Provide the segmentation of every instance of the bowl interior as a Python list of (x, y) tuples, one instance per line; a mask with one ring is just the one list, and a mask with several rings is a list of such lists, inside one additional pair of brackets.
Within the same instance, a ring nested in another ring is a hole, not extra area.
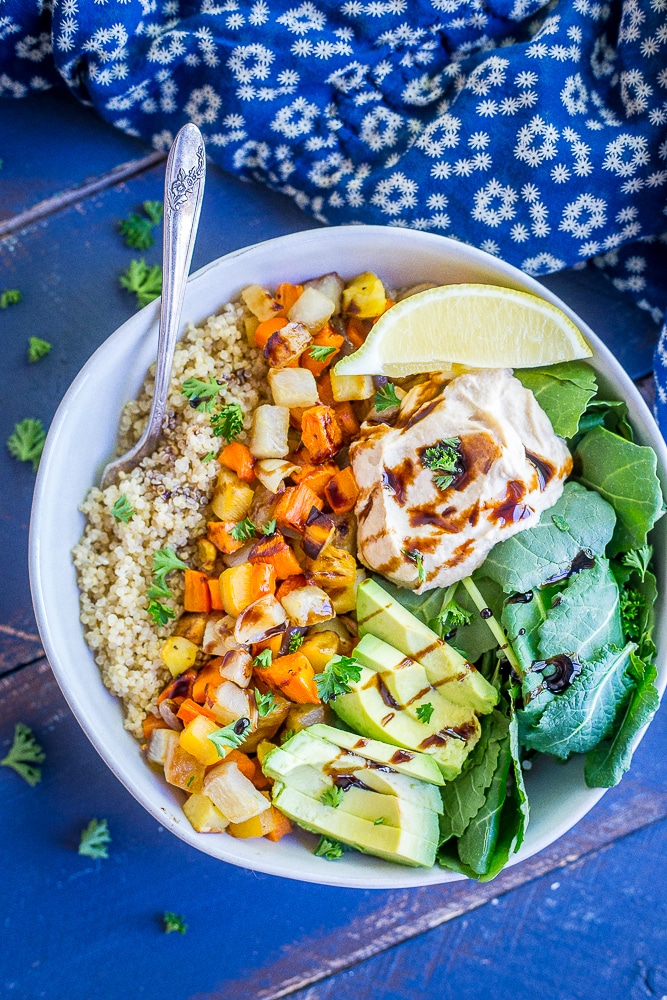
[[(78, 589), (70, 552), (82, 533), (84, 520), (77, 508), (113, 452), (122, 405), (137, 394), (156, 352), (158, 307), (155, 302), (131, 318), (98, 349), (74, 381), (54, 418), (40, 465), (31, 520), (30, 551), (31, 584), (39, 629), (53, 671), (78, 721), (112, 771), (161, 824), (193, 846), (223, 860), (260, 871), (308, 881), (366, 888), (394, 888), (452, 881), (460, 877), (437, 867), (431, 870), (409, 869), (351, 852), (334, 865), (311, 854), (314, 837), (299, 833), (278, 843), (196, 834), (181, 811), (181, 795), (147, 767), (134, 738), (123, 729), (120, 705), (105, 689), (79, 623)], [(561, 307), (579, 326), (594, 350), (593, 364), (610, 396), (627, 400), (639, 443), (651, 445), (657, 453), (663, 488), (667, 494), (667, 453), (656, 424), (628, 376), (592, 331), (561, 301), (532, 278), (482, 252), (443, 237), (397, 229), (361, 226), (321, 229), (280, 238), (237, 251), (206, 266), (189, 280), (183, 312), (184, 320), (201, 321), (254, 282), (273, 287), (283, 280), (297, 282), (335, 269), (348, 278), (366, 270), (374, 270), (392, 287), (427, 281), (438, 283), (485, 282), (533, 292)], [(525, 843), (512, 863), (529, 857), (561, 836), (596, 803), (603, 791), (585, 788), (582, 761), (574, 758), (564, 766), (544, 758), (526, 775), (532, 815)], [(664, 608), (667, 519), (661, 520), (653, 531), (660, 597), (656, 613), (658, 650), (667, 648)], [(659, 685), (663, 690), (667, 677), (664, 653), (659, 662)]]

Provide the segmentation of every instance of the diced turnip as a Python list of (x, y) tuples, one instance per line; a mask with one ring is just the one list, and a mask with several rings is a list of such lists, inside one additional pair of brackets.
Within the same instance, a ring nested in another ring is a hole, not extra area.
[(252, 674), (253, 664), (251, 656), (245, 650), (235, 649), (227, 652), (224, 656), (223, 661), (220, 667), (220, 674), (226, 679), (232, 681), (240, 688), (246, 688), (250, 681)]
[(368, 375), (337, 375), (331, 371), (331, 384), (332, 392), (335, 402), (339, 402), (363, 400), (371, 398), (375, 392), (375, 388), (372, 377)]
[(257, 284), (253, 284), (243, 289), (241, 293), (241, 298), (251, 312), (262, 322), (275, 316), (281, 312), (282, 306), (261, 286)]
[(297, 588), (282, 597), (282, 604), (292, 623), (299, 626), (310, 626), (333, 618), (335, 613), (330, 598), (320, 587), (309, 585), (304, 587)]
[(253, 817), (270, 808), (270, 803), (241, 772), (234, 761), (227, 762), (223, 760), (209, 771), (204, 781), (204, 790), (213, 803), (230, 822), (240, 823)]
[(217, 617), (210, 615), (204, 634), (202, 648), (204, 653), (211, 656), (224, 656), (227, 652), (239, 648), (233, 632), (234, 618), (227, 615), (221, 615)]
[(267, 595), (258, 599), (248, 606), (241, 612), (236, 620), (234, 631), (237, 642), (244, 644), (249, 644), (263, 641), (273, 635), (279, 634), (283, 630), (287, 620), (285, 609), (277, 599), (271, 595)]
[(319, 401), (318, 388), (314, 376), (310, 370), (303, 368), (270, 369), (268, 376), (269, 385), (273, 396), (274, 403), (280, 406), (306, 408), (316, 405)]
[[(299, 466), (281, 459), (265, 459), (257, 462), (254, 468), (255, 475), (259, 481), (272, 496), (274, 502), (277, 498), (277, 494), (283, 491), (284, 480), (294, 472), (298, 471)], [(266, 524), (272, 517), (267, 517), (258, 522), (253, 519), (253, 523)]]
[(312, 287), (316, 289), (327, 297), (334, 305), (334, 313), (340, 312), (342, 292), (345, 286), (343, 279), (336, 272), (332, 272), (313, 279), (304, 283), (304, 289)]
[(179, 742), (179, 733), (173, 730), (164, 728), (159, 728), (152, 731), (147, 739), (146, 750), (146, 756), (149, 762), (164, 767), (168, 749), (171, 743), (175, 744)]
[(321, 291), (312, 286), (308, 286), (290, 309), (288, 315), (289, 320), (294, 323), (299, 323), (308, 329), (311, 334), (317, 333), (327, 322), (335, 310), (335, 303)]
[(241, 718), (249, 718), (252, 708), (248, 691), (239, 687), (233, 682), (229, 680), (225, 680), (216, 687), (207, 698), (208, 705), (215, 716), (216, 720), (223, 726), (227, 725)]
[(166, 747), (164, 766), (165, 778), (169, 783), (192, 793), (202, 792), (205, 768), (196, 758), (184, 750), (180, 746), (178, 733), (175, 741), (170, 741)]
[(195, 830), (201, 833), (216, 833), (223, 832), (227, 827), (229, 822), (207, 795), (201, 793), (189, 796), (183, 807), (183, 811)]
[(257, 407), (253, 414), (251, 441), (249, 447), (251, 454), (258, 459), (284, 458), (288, 454), (289, 448), (288, 438), (289, 426), (289, 411), (287, 407), (262, 404)]
[(264, 348), (264, 356), (272, 368), (283, 368), (302, 354), (312, 341), (311, 333), (303, 324), (290, 322), (270, 336)]

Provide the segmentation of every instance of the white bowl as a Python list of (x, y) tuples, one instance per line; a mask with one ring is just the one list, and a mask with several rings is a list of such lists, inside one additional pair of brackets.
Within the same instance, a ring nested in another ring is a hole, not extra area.
[[(239, 840), (227, 835), (196, 834), (181, 811), (181, 795), (148, 767), (134, 738), (123, 727), (119, 702), (106, 691), (79, 622), (79, 594), (70, 552), (83, 531), (84, 521), (77, 508), (113, 452), (122, 404), (137, 394), (156, 352), (158, 307), (155, 302), (132, 317), (98, 349), (71, 385), (52, 422), (37, 477), (30, 532), (30, 565), (32, 594), (41, 638), (55, 676), (76, 718), (110, 769), (155, 819), (190, 845), (224, 861), (266, 873), (319, 883), (366, 888), (394, 888), (450, 882), (461, 877), (437, 866), (429, 870), (405, 868), (352, 852), (334, 864), (313, 855), (311, 835), (298, 834), (275, 844), (263, 839)], [(426, 281), (438, 283), (485, 282), (530, 291), (557, 305), (578, 324), (594, 351), (593, 363), (603, 388), (626, 400), (639, 443), (651, 445), (657, 454), (664, 490), (667, 485), (667, 450), (654, 420), (627, 374), (593, 332), (558, 298), (533, 279), (488, 254), (449, 239), (415, 231), (372, 226), (323, 228), (275, 239), (226, 255), (198, 271), (188, 282), (183, 318), (200, 322), (253, 282), (275, 287), (282, 280), (297, 282), (335, 269), (347, 278), (371, 269), (395, 287)], [(525, 843), (511, 863), (526, 859), (559, 838), (592, 808), (604, 791), (586, 787), (580, 758), (563, 765), (540, 757), (535, 767), (526, 775), (532, 814)], [(656, 613), (660, 689), (667, 682), (667, 617), (663, 612), (667, 585), (665, 560), (667, 517), (658, 523), (653, 536), (660, 595)]]

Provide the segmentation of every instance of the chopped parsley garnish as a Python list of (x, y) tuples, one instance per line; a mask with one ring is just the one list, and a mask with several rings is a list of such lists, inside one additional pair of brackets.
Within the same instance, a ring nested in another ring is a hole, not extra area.
[(437, 487), (445, 491), (452, 484), (461, 471), (461, 438), (455, 437), (441, 440), (434, 445), (423, 450), (422, 457), (422, 464), (427, 468), (435, 472), (433, 479)]
[(163, 212), (163, 204), (159, 201), (144, 201), (142, 207), (144, 214), (133, 213), (119, 223), (119, 230), (124, 237), (127, 246), (142, 250), (149, 249), (155, 242), (152, 230), (161, 220)]
[(28, 344), (28, 352), (27, 356), (30, 363), (35, 363), (50, 352), (52, 348), (52, 344), (38, 337), (30, 336)]
[(322, 835), (314, 851), (314, 855), (331, 861), (339, 859), (343, 856), (345, 849), (342, 844)]
[(289, 729), (282, 734), (281, 739), (281, 745), (287, 742), (295, 735), (295, 731), (293, 729)]
[(122, 493), (111, 507), (111, 514), (117, 522), (121, 521), (124, 523), (128, 523), (135, 513), (134, 509), (126, 494)]
[(273, 535), (276, 532), (277, 522), (275, 518), (266, 523), (261, 529), (263, 534), (267, 536)]
[(142, 308), (151, 302), (161, 294), (162, 282), (162, 268), (158, 263), (149, 268), (144, 259), (132, 261), (127, 269), (119, 278), (121, 286), (136, 296), (138, 308)]
[(20, 461), (31, 462), (36, 472), (46, 439), (46, 432), (40, 419), (27, 418), (15, 425), (14, 430), (7, 441), (7, 447), (13, 457)]
[(191, 407), (200, 412), (212, 413), (215, 399), (220, 391), (221, 385), (216, 379), (212, 377), (207, 380), (201, 380), (195, 376), (191, 376), (182, 383), (182, 393), (190, 402)]
[(335, 808), (341, 803), (344, 793), (344, 789), (335, 785), (332, 785), (324, 791), (320, 797), (321, 804)]
[(164, 932), (167, 933), (176, 932), (180, 934), (185, 934), (188, 926), (184, 921), (183, 917), (170, 911), (166, 911), (163, 915)]
[(147, 609), (148, 613), (155, 623), (160, 626), (166, 625), (168, 621), (175, 618), (175, 613), (173, 609), (156, 598), (150, 597)]
[(180, 569), (185, 570), (189, 567), (179, 558), (171, 547), (164, 547), (166, 548), (155, 551), (153, 557), (153, 575), (158, 584), (166, 587), (165, 580), (166, 576), (171, 572)]
[(228, 443), (236, 439), (241, 432), (243, 427), (243, 414), (240, 405), (234, 402), (226, 405), (219, 413), (215, 414), (211, 417), (211, 424), (214, 436), (219, 437), (224, 437)]
[(147, 591), (147, 596), (158, 600), (172, 596), (172, 592), (165, 582), (156, 582), (154, 581)]
[(624, 555), (622, 561), (624, 566), (637, 570), (642, 582), (644, 582), (647, 571), (648, 573), (649, 564), (653, 554), (653, 549), (651, 545), (645, 545), (639, 548), (631, 550)]
[(289, 641), (288, 648), (288, 653), (293, 653), (297, 652), (302, 645), (304, 641), (304, 636), (298, 632), (294, 632), (291, 636)]
[(253, 664), (259, 668), (266, 668), (270, 666), (272, 662), (273, 656), (272, 652), (270, 648), (266, 648), (259, 653), (253, 660)]
[(620, 613), (623, 630), (628, 641), (639, 641), (642, 634), (641, 620), (646, 604), (645, 597), (635, 588), (625, 587), (621, 589), (620, 600)]
[(416, 564), (418, 577), (418, 581), (421, 585), (425, 580), (425, 570), (423, 562), (423, 554), (416, 549), (408, 550), (406, 549), (402, 551), (406, 557)]
[(12, 768), (18, 774), (33, 788), (41, 779), (41, 767), (37, 766), (45, 761), (45, 753), (37, 742), (30, 728), (22, 723), (16, 723), (13, 742), (6, 757), (0, 761), (0, 765)]
[(12, 304), (18, 304), (22, 299), (22, 295), (19, 289), (8, 289), (0, 293), (0, 308), (5, 309)]
[(79, 854), (96, 859), (100, 858), (104, 859), (108, 858), (108, 854), (107, 845), (111, 842), (111, 838), (108, 828), (107, 819), (102, 820), (92, 819), (86, 828), (82, 831), (80, 843), (78, 849)]
[(216, 456), (216, 452), (210, 450), (202, 459), (202, 464), (206, 464), (213, 460)]
[(229, 531), (229, 535), (237, 542), (244, 542), (255, 536), (257, 533), (257, 528), (250, 518), (246, 517), (245, 519), (238, 523)]
[(395, 385), (391, 382), (387, 382), (385, 385), (375, 392), (374, 401), (375, 408), (378, 413), (390, 408), (400, 405), (401, 401), (397, 394)]
[(186, 784), (188, 788), (191, 787), (194, 782), (195, 778), (195, 774), (191, 775)]
[(324, 362), (339, 349), (331, 346), (324, 346), (314, 345), (309, 348), (309, 354), (312, 359), (318, 362)]
[(383, 825), (386, 821), (385, 817), (379, 817), (375, 820), (374, 821), (374, 825)]
[(243, 743), (246, 731), (251, 725), (249, 718), (242, 717), (234, 722), (210, 734), (206, 738), (212, 742), (216, 748), (220, 757), (224, 757), (228, 749), (236, 749)]
[(258, 714), (260, 717), (264, 717), (274, 710), (277, 704), (276, 700), (272, 692), (268, 692), (264, 694), (255, 689), (254, 696)]
[(318, 693), (322, 701), (327, 702), (335, 699), (338, 695), (350, 692), (349, 680), (357, 682), (361, 677), (362, 664), (353, 657), (342, 656), (337, 659), (330, 660), (323, 672), (314, 676)]
[(441, 611), (437, 618), (439, 624), (445, 634), (457, 628), (469, 625), (473, 618), (473, 614), (467, 611), (459, 605), (453, 598)]
[(434, 706), (430, 703), (426, 703), (416, 708), (416, 715), (419, 721), (424, 724), (428, 724), (434, 711)]

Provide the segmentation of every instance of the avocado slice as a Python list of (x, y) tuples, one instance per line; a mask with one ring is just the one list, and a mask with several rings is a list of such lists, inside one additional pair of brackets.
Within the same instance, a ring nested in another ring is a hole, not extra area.
[(436, 843), (407, 832), (399, 827), (385, 824), (376, 825), (368, 820), (336, 808), (324, 805), (292, 787), (276, 781), (272, 792), (273, 804), (284, 814), (306, 830), (336, 839), (365, 853), (375, 855), (389, 861), (414, 866), (432, 867), (435, 863)]
[(312, 736), (318, 736), (377, 764), (388, 765), (398, 773), (437, 785), (444, 785), (444, 779), (439, 769), (431, 757), (421, 753), (397, 751), (395, 744), (359, 736), (355, 733), (342, 730), (323, 724), (316, 724), (308, 728), (307, 733)]
[(480, 714), (490, 713), (498, 700), (498, 692), (464, 657), (442, 640), (429, 628), (379, 586), (374, 580), (366, 579), (359, 586), (357, 593), (357, 615), (360, 637), (371, 634), (393, 646), (405, 655), (419, 662), (425, 669), (430, 683), (441, 691), (450, 701), (463, 706), (469, 706)]
[(398, 828), (405, 832), (437, 845), (439, 840), (439, 825), (438, 814), (433, 811), (405, 801), (394, 796), (382, 794), (352, 786), (345, 791), (340, 803), (336, 808), (341, 811), (369, 821), (375, 825), (386, 825)]

